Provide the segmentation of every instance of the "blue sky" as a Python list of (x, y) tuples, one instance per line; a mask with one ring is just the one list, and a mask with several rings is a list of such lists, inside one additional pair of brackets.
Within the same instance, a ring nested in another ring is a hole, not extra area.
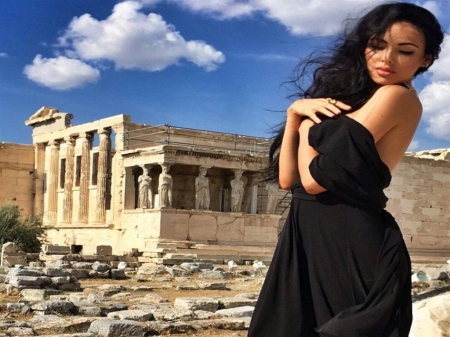
[[(122, 113), (131, 115), (134, 122), (157, 125), (162, 124), (265, 137), (269, 137), (271, 127), (284, 119), (284, 111), (290, 104), (288, 87), (281, 85), (291, 76), (299, 58), (308, 54), (316, 48), (326, 46), (331, 36), (339, 30), (342, 20), (383, 1), (369, 0), (314, 0), (306, 2), (302, 0), (143, 0), (136, 1), (87, 0), (16, 0), (0, 2), (0, 141), (23, 143), (31, 143), (31, 128), (24, 126), (24, 121), (42, 106), (54, 107), (62, 111), (74, 114), (73, 124), (79, 124)], [(424, 115), (410, 150), (418, 150), (450, 147), (450, 35), (450, 0), (415, 2), (428, 8), (438, 16), (446, 33), (446, 39), (441, 56), (428, 75), (415, 81), (424, 105)]]

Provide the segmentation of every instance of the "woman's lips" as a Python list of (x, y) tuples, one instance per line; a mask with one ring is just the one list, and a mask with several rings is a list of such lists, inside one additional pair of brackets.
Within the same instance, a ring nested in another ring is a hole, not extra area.
[(381, 68), (376, 68), (377, 73), (381, 76), (386, 76), (391, 75), (395, 73), (396, 72), (389, 68), (385, 68), (379, 67)]

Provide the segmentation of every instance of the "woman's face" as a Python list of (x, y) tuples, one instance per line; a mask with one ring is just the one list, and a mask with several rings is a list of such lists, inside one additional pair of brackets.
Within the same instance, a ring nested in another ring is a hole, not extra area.
[(413, 25), (407, 22), (397, 22), (387, 29), (385, 33), (381, 38), (373, 37), (369, 40), (365, 51), (367, 68), (371, 78), (377, 85), (384, 85), (405, 83), (410, 84), (414, 75), (419, 68), (427, 65), (430, 60), (430, 56), (425, 54), (425, 40), (422, 32)]

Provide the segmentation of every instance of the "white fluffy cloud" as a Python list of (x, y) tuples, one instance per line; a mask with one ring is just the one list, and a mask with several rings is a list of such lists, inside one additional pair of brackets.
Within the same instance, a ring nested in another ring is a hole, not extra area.
[(117, 69), (138, 69), (150, 71), (158, 71), (180, 62), (180, 60), (185, 59), (209, 71), (214, 69), (225, 60), (224, 55), (203, 41), (186, 41), (174, 27), (165, 22), (160, 15), (152, 13), (146, 15), (140, 12), (142, 4), (132, 1), (126, 1), (116, 5), (112, 13), (107, 19), (100, 21), (92, 18), (88, 13), (73, 19), (65, 33), (60, 40), (62, 46), (66, 46), (82, 59), (91, 61), (104, 60), (112, 61)]
[[(165, 22), (161, 16), (153, 13), (146, 15), (140, 11), (144, 3), (133, 1), (126, 1), (116, 4), (111, 15), (104, 20), (98, 20), (87, 14), (74, 18), (58, 41), (59, 54), (66, 55), (54, 58), (44, 59), (38, 55), (31, 65), (25, 67), (24, 72), (29, 79), (53, 89), (70, 89), (98, 79), (100, 73), (92, 65), (100, 65), (105, 61), (113, 63), (116, 69), (135, 69), (149, 71), (160, 71), (172, 65), (179, 64), (181, 60), (186, 60), (208, 71), (214, 70), (221, 63), (225, 61), (224, 55), (213, 47), (202, 41), (196, 40), (186, 41), (173, 26)], [(78, 76), (72, 69), (73, 64), (79, 64), (77, 72), (82, 71)], [(144, 0), (145, 4), (155, 4), (157, 0)], [(52, 76), (47, 76), (50, 72)]]
[(247, 1), (233, 0), (166, 0), (167, 2), (176, 4), (184, 8), (192, 11), (210, 15), (220, 19), (227, 19), (240, 17), (252, 15), (256, 11), (260, 9), (252, 0)]
[(76, 59), (72, 59), (62, 56), (54, 58), (44, 58), (40, 55), (37, 55), (34, 59), (31, 65), (27, 65), (24, 69), (24, 74), (31, 80), (39, 84), (57, 90), (67, 90), (85, 85), (86, 83), (95, 82), (100, 78), (100, 72), (96, 69), (85, 63)]
[(342, 21), (346, 19), (349, 13), (356, 15), (362, 10), (370, 7), (381, 2), (378, 0), (357, 0), (323, 1), (317, 0), (311, 1), (285, 0), (281, 1), (277, 0), (166, 0), (166, 2), (173, 3), (192, 11), (210, 15), (217, 18), (222, 19), (240, 18), (255, 15), (262, 15), (285, 26), (293, 35), (328, 35), (336, 33), (341, 27)]
[(432, 81), (449, 80), (450, 82), (450, 34), (446, 34), (444, 40), (443, 44), (441, 46), (441, 51), (438, 61), (437, 59), (429, 71), (432, 75)]
[[(338, 1), (320, 0), (298, 1), (300, 0), (245, 0), (139, 0), (143, 3), (148, 4), (153, 4), (164, 1), (178, 5), (186, 9), (221, 19), (240, 18), (255, 15), (262, 15), (285, 26), (293, 35), (328, 35), (335, 34), (342, 26), (343, 20), (347, 19), (349, 14), (351, 18), (359, 16), (360, 12), (368, 9), (383, 2), (388, 2), (388, 0), (383, 1), (377, 0), (342, 0)], [(416, 1), (416, 4), (423, 6), (432, 12), (436, 15), (442, 14), (438, 1)]]
[(342, 26), (342, 22), (347, 19), (349, 14), (354, 17), (362, 10), (380, 2), (376, 0), (368, 0), (364, 1), (356, 0), (326, 1), (308, 1), (288, 0), (284, 1), (272, 0), (250, 0), (260, 7), (262, 12), (268, 17), (287, 27), (292, 34), (299, 35), (330, 35), (336, 33)]
[(437, 81), (429, 84), (421, 91), (420, 95), (423, 106), (424, 113), (423, 116), (429, 127), (425, 130), (430, 134), (438, 138), (450, 140), (450, 80), (448, 81)]
[(427, 9), (431, 12), (436, 16), (439, 17), (442, 13), (441, 9), (437, 1), (426, 1), (422, 3), (418, 2), (416, 4), (421, 6)]
[(441, 52), (440, 57), (430, 69), (432, 82), (425, 86), (425, 88), (421, 91), (420, 96), (423, 104), (424, 118), (428, 125), (426, 131), (435, 137), (442, 139), (450, 140), (450, 55), (450, 35), (446, 34)]

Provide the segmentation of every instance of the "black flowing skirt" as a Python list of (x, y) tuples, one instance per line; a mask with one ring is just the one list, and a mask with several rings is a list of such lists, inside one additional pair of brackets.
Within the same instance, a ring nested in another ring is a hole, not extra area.
[[(399, 334), (398, 325), (402, 318), (396, 315), (410, 315), (396, 310), (402, 297), (395, 294), (395, 299), (389, 299), (406, 280), (399, 279), (398, 275), (409, 275), (409, 258), (403, 246), (392, 246), (387, 250), (397, 249), (384, 269), (390, 269), (389, 264), (395, 264), (389, 275), (380, 275), (379, 266), (383, 248), (392, 236), (401, 235), (397, 226), (392, 227), (383, 212), (379, 214), (351, 206), (332, 193), (326, 192), (315, 196), (307, 194), (298, 183), (293, 190), (293, 198), (289, 215), (283, 229), (253, 315), (248, 337), (354, 337), (384, 337), (407, 336), (407, 331)], [(386, 286), (379, 284), (375, 295), (370, 293), (374, 286), (376, 278), (383, 278)], [(406, 296), (410, 296), (409, 290), (405, 288)], [(352, 312), (344, 312), (350, 308)]]
[(411, 265), (408, 253), (399, 228), (394, 218), (385, 209), (387, 198), (382, 190), (389, 185), (391, 178), (390, 171), (378, 154), (372, 134), (361, 124), (347, 116), (337, 116), (310, 127), (308, 142), (319, 154), (310, 162), (309, 169), (316, 182), (328, 191), (315, 195), (307, 194), (299, 182), (292, 186), (293, 197), (289, 216), (284, 227), (251, 321), (248, 337), (408, 337), (412, 319), (411, 288)]

